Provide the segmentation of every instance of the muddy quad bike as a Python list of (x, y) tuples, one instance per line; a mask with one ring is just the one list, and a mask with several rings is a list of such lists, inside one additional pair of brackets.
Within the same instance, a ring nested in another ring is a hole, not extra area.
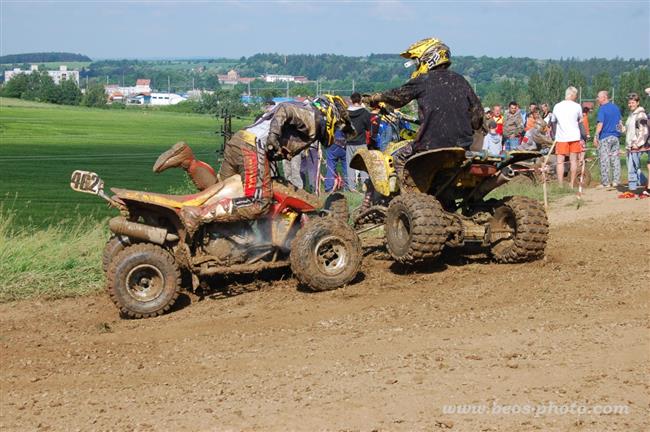
[(500, 200), (483, 199), (489, 192), (510, 180), (515, 174), (510, 167), (514, 163), (539, 157), (540, 153), (527, 151), (514, 151), (503, 157), (491, 157), (482, 152), (470, 152), (460, 148), (441, 148), (418, 153), (408, 159), (404, 167), (403, 178), (398, 181), (390, 154), (369, 150), (360, 150), (351, 161), (350, 167), (368, 172), (366, 199), (352, 219), (358, 233), (375, 226), (384, 226), (388, 251), (397, 262), (408, 264), (426, 262), (437, 258), (445, 247), (468, 253), (488, 252), (498, 262), (523, 262), (543, 257), (548, 235), (548, 220), (543, 206), (535, 200), (519, 196), (506, 197)]
[(96, 173), (76, 170), (72, 175), (71, 186), (75, 191), (94, 194), (108, 201), (109, 205), (121, 211), (121, 216), (112, 218), (108, 223), (113, 236), (106, 245), (103, 256), (103, 263), (107, 276), (107, 290), (112, 300), (124, 316), (137, 318), (157, 316), (170, 309), (178, 297), (181, 286), (181, 271), (191, 274), (193, 290), (197, 288), (204, 277), (220, 274), (248, 273), (266, 269), (290, 266), (297, 279), (313, 291), (333, 290), (350, 282), (357, 276), (362, 257), (360, 241), (353, 229), (336, 217), (328, 216), (338, 207), (344, 207), (342, 194), (331, 194), (322, 206), (313, 196), (284, 183), (274, 181), (271, 209), (263, 218), (253, 222), (248, 221), (203, 224), (193, 236), (188, 233), (179, 216), (180, 209), (186, 206), (198, 206), (244, 195), (241, 179), (236, 175), (192, 195), (179, 196), (112, 188), (114, 196), (110, 197), (103, 190), (104, 183)]

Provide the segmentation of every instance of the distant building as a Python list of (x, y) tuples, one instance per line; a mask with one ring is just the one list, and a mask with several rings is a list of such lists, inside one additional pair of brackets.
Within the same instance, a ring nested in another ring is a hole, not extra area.
[(155, 92), (151, 94), (150, 104), (155, 106), (156, 105), (174, 105), (187, 100), (187, 97), (178, 94), (172, 93), (157, 93)]
[(238, 73), (234, 69), (231, 70), (225, 75), (218, 74), (217, 77), (220, 84), (226, 84), (230, 85), (241, 84), (248, 84), (257, 78), (245, 77), (240, 77)]
[[(79, 82), (79, 71), (75, 70), (68, 70), (66, 65), (60, 65), (58, 70), (48, 70), (47, 72), (49, 76), (53, 79), (54, 83), (58, 85), (61, 81), (73, 79), (78, 86)], [(4, 75), (4, 79), (5, 83), (7, 82), (17, 75), (22, 74), (26, 74), (28, 75), (34, 72), (38, 72), (38, 65), (31, 65), (29, 70), (22, 70), (19, 68), (15, 68), (10, 71), (5, 71)]]
[(120, 86), (116, 84), (105, 85), (105, 91), (110, 102), (122, 102), (126, 100), (131, 100), (137, 96), (148, 96), (151, 94), (150, 79), (136, 79), (136, 86)]
[(262, 77), (265, 82), (293, 82), (304, 83), (308, 82), (307, 77), (303, 76), (282, 75), (272, 74), (267, 74)]

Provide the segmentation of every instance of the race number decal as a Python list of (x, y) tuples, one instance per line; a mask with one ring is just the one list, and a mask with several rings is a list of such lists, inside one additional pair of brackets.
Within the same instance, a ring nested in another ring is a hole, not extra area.
[(99, 194), (103, 189), (104, 183), (101, 179), (96, 173), (81, 170), (77, 170), (72, 173), (70, 184), (71, 188), (76, 191), (81, 192), (93, 194)]

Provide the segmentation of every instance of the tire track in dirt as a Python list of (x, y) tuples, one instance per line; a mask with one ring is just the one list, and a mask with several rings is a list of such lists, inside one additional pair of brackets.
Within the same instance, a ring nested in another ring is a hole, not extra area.
[[(556, 203), (552, 208), (549, 246), (545, 260), (519, 265), (500, 265), (475, 261), (464, 264), (448, 262), (423, 273), (401, 274), (381, 250), (364, 258), (363, 281), (336, 291), (314, 294), (299, 293), (294, 278), (261, 280), (232, 288), (241, 295), (198, 301), (171, 314), (148, 320), (121, 320), (106, 295), (56, 301), (30, 301), (0, 305), (1, 372), (0, 427), (4, 430), (435, 430), (643, 430), (649, 409), (648, 360), (649, 347), (648, 244), (650, 202), (612, 199), (612, 193), (589, 191), (584, 206), (576, 212), (572, 197)], [(443, 404), (538, 403), (627, 404), (629, 415), (450, 415), (442, 412)]]

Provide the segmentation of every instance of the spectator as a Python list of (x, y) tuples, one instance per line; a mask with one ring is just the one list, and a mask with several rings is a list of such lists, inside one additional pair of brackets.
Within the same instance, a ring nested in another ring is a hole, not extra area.
[(488, 129), (488, 134), (484, 138), (482, 150), (487, 152), (490, 156), (499, 156), (502, 151), (502, 136), (497, 133), (497, 125), (495, 120), (490, 120), (487, 125)]
[(284, 176), (292, 185), (299, 189), (303, 189), (303, 183), (301, 175), (301, 168), (303, 156), (302, 152), (296, 155), (289, 160), (283, 160), (282, 165)]
[(588, 116), (590, 112), (590, 108), (588, 107), (583, 107), (583, 117), (582, 117), (584, 129), (585, 137), (585, 141), (587, 141), (591, 139), (590, 132), (590, 128)]
[[(528, 125), (528, 122), (533, 113), (539, 110), (537, 103), (530, 103), (529, 106), (528, 110), (526, 113), (525, 120), (525, 124)], [(527, 130), (531, 128), (526, 129)], [(532, 129), (532, 124), (531, 127)]]
[(497, 125), (497, 134), (503, 136), (503, 128), (504, 118), (501, 112), (501, 106), (499, 105), (494, 105), (492, 109), (492, 117), (495, 121)]
[(542, 119), (540, 123), (536, 123), (532, 128), (528, 130), (523, 138), (519, 148), (521, 150), (537, 151), (545, 148), (549, 148), (552, 146), (553, 140), (549, 138), (547, 134), (548, 126)]
[(594, 146), (598, 149), (600, 162), (601, 184), (597, 187), (602, 188), (610, 186), (610, 173), (611, 175), (611, 186), (616, 188), (620, 182), (620, 174), (621, 168), (619, 155), (620, 147), (619, 136), (620, 138), (619, 125), (621, 121), (621, 116), (619, 108), (614, 104), (609, 101), (608, 91), (598, 91), (597, 100), (600, 106), (597, 116), (597, 124), (594, 139)]
[(302, 159), (301, 170), (301, 174), (303, 182), (303, 188), (310, 193), (318, 193), (320, 189), (319, 180), (320, 157), (319, 150), (320, 143), (316, 140), (304, 151)]
[(519, 139), (524, 129), (523, 120), (518, 106), (515, 101), (511, 101), (508, 108), (508, 112), (503, 123), (503, 133), (505, 140), (505, 151), (517, 150), (519, 143)]
[[(371, 114), (361, 103), (361, 96), (357, 91), (351, 95), (351, 105), (348, 110), (351, 121), (357, 133), (357, 135), (346, 143), (346, 161), (351, 161), (355, 153), (362, 148), (367, 148), (368, 140), (371, 129)], [(367, 178), (367, 173), (358, 171), (347, 166), (347, 181), (348, 187), (352, 190), (357, 190), (357, 174), (362, 182)]]
[[(335, 190), (337, 185), (337, 166), (340, 161), (342, 170), (345, 175), (347, 166), (346, 151), (346, 141), (345, 136), (341, 131), (336, 131), (334, 142), (327, 150), (326, 158), (326, 162), (325, 191), (327, 192), (331, 192)], [(347, 190), (349, 190), (351, 185), (346, 183)], [(347, 176), (345, 176), (346, 182), (347, 183)]]
[(557, 162), (556, 169), (559, 185), (563, 186), (564, 168), (565, 158), (568, 154), (570, 162), (570, 184), (571, 188), (575, 188), (575, 180), (577, 175), (578, 157), (582, 150), (581, 138), (582, 110), (579, 104), (575, 102), (578, 92), (575, 87), (571, 86), (565, 90), (565, 100), (555, 105), (553, 109), (553, 116), (556, 120), (557, 124), (556, 137), (556, 148)]
[(628, 106), (630, 113), (624, 127), (627, 155), (628, 179), (628, 188), (630, 192), (636, 193), (637, 187), (646, 184), (640, 163), (641, 153), (650, 154), (650, 146), (647, 142), (648, 134), (648, 119), (645, 110), (640, 104), (639, 94), (633, 93), (628, 94)]
[(528, 114), (525, 129), (524, 127), (525, 132), (529, 131), (530, 130), (536, 126), (540, 121), (540, 115), (538, 110), (536, 107)]
[(555, 121), (549, 106), (546, 102), (540, 105), (541, 111), (540, 117), (547, 125), (547, 131), (546, 133), (549, 138), (553, 139), (555, 135), (554, 129)]

